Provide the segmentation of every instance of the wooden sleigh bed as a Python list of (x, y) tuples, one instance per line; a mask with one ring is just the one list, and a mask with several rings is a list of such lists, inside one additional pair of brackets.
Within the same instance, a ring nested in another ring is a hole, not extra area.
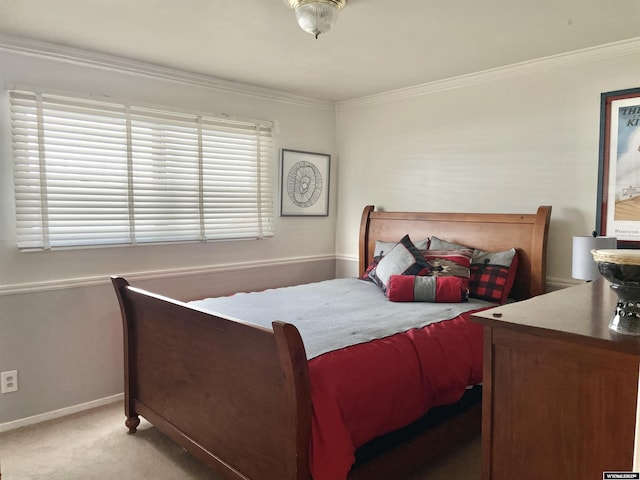
[[(292, 324), (274, 321), (271, 329), (209, 313), (180, 302), (132, 287), (122, 277), (113, 277), (113, 282), (120, 305), (124, 326), (125, 405), (126, 424), (131, 433), (135, 432), (141, 415), (192, 454), (227, 479), (268, 480), (307, 480), (311, 479), (309, 451), (312, 425), (312, 404), (308, 364), (304, 346), (298, 329)], [(540, 206), (535, 214), (506, 214), (381, 212), (368, 205), (363, 212), (360, 226), (359, 273), (363, 274), (372, 261), (376, 240), (393, 242), (408, 234), (414, 239), (435, 236), (456, 243), (491, 252), (516, 248), (518, 255), (517, 273), (510, 297), (517, 301), (545, 293), (546, 247), (551, 207)], [(429, 428), (414, 430), (400, 442), (357, 464), (350, 471), (348, 479), (397, 479), (449, 451), (461, 442), (479, 435), (481, 412), (480, 402), (472, 401), (452, 409), (453, 414), (425, 423)]]

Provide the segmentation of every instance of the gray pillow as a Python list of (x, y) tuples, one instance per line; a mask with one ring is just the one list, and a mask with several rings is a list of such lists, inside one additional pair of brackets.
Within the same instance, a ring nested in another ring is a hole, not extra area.
[[(399, 242), (388, 242), (376, 240), (373, 257), (377, 257), (381, 255), (385, 255)], [(429, 245), (429, 237), (412, 243), (419, 250), (426, 250)]]
[(420, 251), (411, 241), (408, 235), (405, 235), (391, 250), (381, 258), (377, 265), (369, 274), (369, 278), (379, 285), (382, 290), (386, 291), (389, 278), (393, 275), (416, 275), (429, 266), (429, 263), (424, 257)]

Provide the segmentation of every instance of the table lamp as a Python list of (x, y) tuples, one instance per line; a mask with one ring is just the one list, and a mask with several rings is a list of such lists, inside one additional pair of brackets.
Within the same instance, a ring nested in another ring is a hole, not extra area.
[(573, 236), (572, 264), (572, 278), (580, 280), (591, 281), (597, 279), (600, 275), (597, 264), (594, 260), (590, 250), (597, 249), (617, 249), (617, 238), (608, 236), (597, 236), (596, 231), (590, 236)]

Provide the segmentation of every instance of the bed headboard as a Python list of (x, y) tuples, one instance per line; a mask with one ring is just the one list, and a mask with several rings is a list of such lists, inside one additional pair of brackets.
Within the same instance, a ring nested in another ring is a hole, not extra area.
[(374, 211), (374, 206), (370, 205), (364, 208), (360, 228), (359, 257), (359, 275), (363, 274), (372, 259), (376, 240), (387, 241), (398, 241), (407, 233), (414, 240), (435, 236), (447, 241), (487, 251), (501, 251), (516, 247), (518, 254), (518, 269), (511, 296), (518, 300), (546, 293), (546, 261), (547, 239), (551, 210), (551, 206), (539, 206), (536, 213), (528, 214), (449, 213), (409, 212), (394, 212)]

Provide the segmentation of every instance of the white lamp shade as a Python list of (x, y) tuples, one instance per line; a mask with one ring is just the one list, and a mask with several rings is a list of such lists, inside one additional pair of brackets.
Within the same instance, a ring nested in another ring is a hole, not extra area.
[(576, 279), (589, 281), (597, 279), (600, 275), (597, 264), (594, 260), (590, 250), (597, 249), (614, 249), (618, 246), (616, 237), (600, 236), (573, 236), (572, 264), (572, 277)]

